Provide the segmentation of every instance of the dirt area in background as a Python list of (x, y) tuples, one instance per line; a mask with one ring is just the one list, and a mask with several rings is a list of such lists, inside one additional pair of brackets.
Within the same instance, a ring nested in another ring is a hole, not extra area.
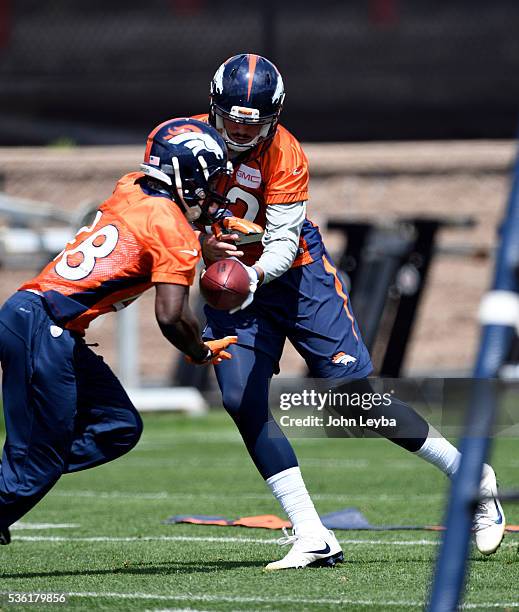
[[(382, 223), (401, 216), (472, 216), (477, 225), (469, 229), (443, 230), (439, 246), (471, 246), (481, 250), (482, 257), (465, 257), (439, 254), (434, 261), (406, 360), (406, 372), (436, 372), (470, 370), (478, 343), (477, 309), (481, 298), (491, 280), (493, 260), (484, 254), (495, 245), (496, 228), (504, 210), (510, 183), (510, 167), (514, 153), (514, 144), (510, 142), (456, 142), (452, 143), (421, 143), (322, 145), (306, 145), (312, 174), (309, 216), (320, 226), (329, 249), (335, 256), (340, 252), (343, 242), (342, 235), (325, 230), (328, 218), (368, 218)], [(89, 148), (67, 150), (39, 149), (0, 149), (0, 175), (3, 179), (3, 188), (8, 194), (52, 203), (67, 210), (78, 210), (89, 202), (99, 202), (110, 194), (118, 177), (137, 167), (142, 151), (137, 147)], [(153, 316), (153, 291), (139, 299), (141, 374), (144, 380), (163, 381), (171, 371), (177, 354), (160, 335)], [(115, 347), (116, 315), (107, 315), (94, 324), (88, 334), (89, 342), (100, 342), (100, 350), (110, 364), (117, 366)], [(0, 271), (0, 297), (2, 301), (24, 280), (35, 273), (36, 269)], [(287, 347), (282, 364), (282, 374), (296, 374), (304, 370), (304, 365), (291, 347)]]

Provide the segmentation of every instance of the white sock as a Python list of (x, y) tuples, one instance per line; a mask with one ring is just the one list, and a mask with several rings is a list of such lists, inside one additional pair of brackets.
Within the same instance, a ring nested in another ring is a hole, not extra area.
[(428, 436), (421, 448), (415, 454), (439, 468), (442, 471), (450, 478), (455, 474), (459, 466), (461, 454), (449, 441), (442, 437), (440, 433), (430, 425)]
[(296, 533), (300, 534), (319, 531), (325, 529), (316, 510), (304, 483), (299, 467), (292, 467), (272, 476), (265, 481), (289, 518)]

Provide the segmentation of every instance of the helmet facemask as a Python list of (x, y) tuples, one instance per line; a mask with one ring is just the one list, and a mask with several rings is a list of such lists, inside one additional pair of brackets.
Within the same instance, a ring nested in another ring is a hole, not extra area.
[[(219, 67), (212, 80), (210, 88), (210, 100), (209, 121), (218, 131), (225, 141), (230, 150), (240, 153), (248, 151), (270, 140), (275, 134), (285, 96), (283, 80), (277, 68), (266, 58), (253, 54), (242, 54), (231, 57)], [(257, 134), (246, 142), (239, 142), (230, 135), (225, 125), (225, 120), (240, 124), (260, 126)]]
[[(227, 113), (220, 108), (214, 105), (213, 109), (214, 117), (214, 126), (223, 137), (229, 149), (236, 152), (243, 152), (253, 148), (270, 138), (274, 134), (279, 118), (279, 114), (267, 118), (259, 119), (259, 110), (233, 106), (230, 113)], [(234, 141), (225, 126), (224, 119), (239, 124), (260, 126), (260, 128), (257, 134), (250, 141), (243, 143)]]
[(225, 214), (229, 201), (223, 194), (227, 183), (233, 173), (232, 163), (228, 161), (225, 170), (219, 169), (210, 173), (204, 158), (199, 156), (200, 171), (194, 175), (188, 176), (181, 173), (177, 157), (172, 157), (172, 163), (174, 179), (174, 198), (182, 207), (188, 221), (200, 223), (207, 225), (212, 223)]

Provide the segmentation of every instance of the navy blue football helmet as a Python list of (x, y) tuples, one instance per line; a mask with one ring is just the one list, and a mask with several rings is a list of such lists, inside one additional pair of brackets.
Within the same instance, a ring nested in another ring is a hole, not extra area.
[[(241, 54), (232, 57), (222, 64), (215, 73), (210, 86), (210, 102), (209, 121), (222, 135), (229, 148), (235, 151), (246, 151), (269, 139), (274, 135), (282, 108), (285, 95), (282, 77), (276, 67), (264, 57), (254, 54)], [(223, 119), (239, 123), (262, 126), (259, 132), (251, 141), (244, 143), (235, 142), (226, 132)]]
[(183, 118), (165, 121), (156, 127), (148, 136), (144, 158), (144, 162), (140, 166), (143, 173), (160, 184), (160, 188), (168, 193), (173, 200), (180, 206), (189, 221), (210, 222), (221, 216), (227, 205), (227, 201), (222, 194), (225, 187), (225, 177), (232, 176), (233, 168), (229, 160), (226, 145), (221, 135), (210, 125), (194, 119)]

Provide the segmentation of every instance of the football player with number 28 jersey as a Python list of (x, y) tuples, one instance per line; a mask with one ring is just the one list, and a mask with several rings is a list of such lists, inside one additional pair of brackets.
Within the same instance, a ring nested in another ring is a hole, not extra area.
[(198, 219), (207, 223), (214, 221), (213, 212), (221, 210), (222, 199), (214, 185), (231, 172), (225, 142), (213, 127), (191, 119), (179, 119), (165, 122), (152, 131), (148, 138), (142, 171), (128, 174), (119, 180), (112, 195), (99, 208), (91, 224), (80, 229), (76, 235), (39, 275), (27, 282), (0, 309), (0, 357), (3, 373), (3, 404), (7, 434), (0, 471), (0, 544), (10, 543), (9, 526), (30, 510), (49, 490), (62, 474), (94, 467), (123, 455), (137, 443), (142, 429), (141, 419), (119, 381), (102, 359), (89, 348), (83, 337), (90, 322), (100, 315), (123, 308), (152, 286), (156, 288), (155, 309), (157, 321), (165, 337), (195, 364), (219, 363), (232, 357), (225, 349), (237, 339), (232, 337), (204, 343), (188, 303), (189, 287), (193, 281), (200, 248), (197, 237), (189, 222)]
[[(273, 419), (268, 406), (269, 381), (277, 371), (285, 340), (289, 340), (306, 361), (312, 377), (325, 380), (328, 388), (339, 388), (341, 392), (370, 393), (372, 389), (366, 378), (372, 370), (371, 361), (350, 306), (347, 292), (324, 245), (318, 228), (306, 215), (309, 176), (307, 160), (299, 142), (278, 122), (285, 96), (283, 81), (278, 69), (266, 58), (253, 54), (242, 54), (230, 58), (218, 68), (211, 83), (209, 115), (197, 117), (213, 125), (226, 140), (235, 171), (226, 193), (232, 216), (219, 221), (202, 236), (203, 255), (207, 262), (231, 256), (242, 262), (250, 277), (250, 294), (240, 309), (225, 312), (206, 306), (207, 324), (203, 336), (208, 339), (233, 334), (239, 338), (230, 351), (234, 358), (215, 369), (225, 407), (236, 423), (254, 463), (292, 522), (293, 534), (279, 542), (293, 545), (285, 558), (267, 565), (271, 570), (318, 565), (333, 565), (343, 559), (341, 548), (334, 535), (323, 527), (306, 488), (292, 447)], [(375, 431), (433, 464), (452, 477), (459, 464), (460, 453), (411, 408), (393, 397), (390, 406), (372, 407), (368, 416), (396, 421), (397, 426), (379, 427)], [(479, 504), (475, 522), (476, 542), (481, 552), (489, 554), (496, 550), (503, 536), (504, 519), (497, 495), (495, 476), (490, 466), (485, 466), (481, 490), (489, 499)], [(235, 219), (248, 220), (251, 231), (245, 232)]]

